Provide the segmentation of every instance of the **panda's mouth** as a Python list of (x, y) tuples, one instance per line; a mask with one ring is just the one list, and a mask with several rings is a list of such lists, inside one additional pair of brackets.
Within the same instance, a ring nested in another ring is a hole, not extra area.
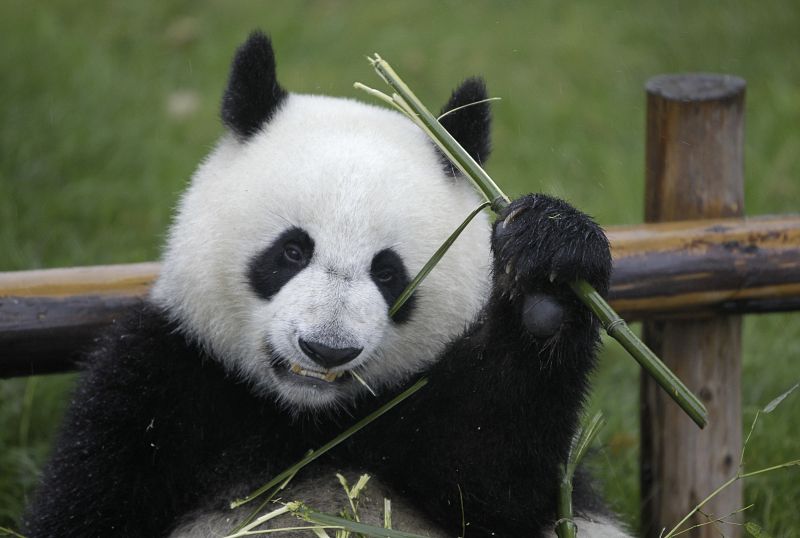
[(350, 370), (343, 370), (335, 371), (310, 368), (306, 365), (291, 360), (277, 353), (272, 346), (268, 346), (269, 363), (272, 370), (279, 380), (292, 384), (314, 387), (320, 390), (340, 389), (345, 385), (351, 384), (351, 378), (343, 376)]
[(328, 387), (344, 383), (348, 379), (343, 377), (347, 371), (336, 371), (312, 369), (278, 356), (273, 355), (270, 361), (273, 370), (280, 378), (297, 383), (309, 384), (320, 387)]
[(291, 373), (297, 375), (322, 380), (332, 384), (344, 375), (344, 371), (333, 372), (331, 371), (321, 371), (306, 369), (295, 363), (294, 364), (290, 364), (288, 368)]

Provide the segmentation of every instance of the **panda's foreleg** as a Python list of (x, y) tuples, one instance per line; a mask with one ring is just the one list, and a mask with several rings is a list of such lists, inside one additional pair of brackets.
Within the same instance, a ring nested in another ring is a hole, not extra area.
[(598, 323), (567, 286), (575, 278), (584, 278), (602, 293), (607, 289), (610, 269), (609, 246), (600, 228), (589, 218), (562, 201), (541, 195), (531, 195), (513, 202), (496, 222), (493, 239), (494, 281), (491, 298), (480, 321), (451, 347), (429, 373), (429, 385), (396, 411), (396, 420), (380, 424), (359, 447), (390, 480), (401, 486), (445, 526), (458, 533), (463, 523), (471, 536), (531, 536), (553, 527), (559, 467), (565, 459), (585, 396), (598, 342)]
[[(23, 533), (30, 538), (107, 536), (142, 537), (158, 536), (159, 532), (174, 515), (171, 511), (172, 505), (166, 470), (159, 465), (161, 444), (155, 436), (161, 424), (149, 410), (152, 394), (160, 390), (153, 382), (162, 372), (157, 368), (151, 368), (142, 357), (136, 335), (126, 339), (118, 338), (119, 344), (103, 345), (94, 354), (89, 368), (83, 375), (73, 396), (41, 483), (26, 513)], [(132, 365), (143, 363), (139, 369)]]
[(124, 537), (129, 538), (163, 536), (179, 515), (195, 506), (202, 495), (207, 457), (221, 451), (215, 439), (234, 436), (220, 425), (234, 425), (242, 409), (222, 403), (236, 388), (228, 390), (219, 369), (209, 361), (204, 361), (179, 333), (173, 331), (158, 309), (143, 305), (121, 319), (97, 343), (73, 395), (50, 459), (33, 500), (27, 508), (22, 533), (30, 538)]

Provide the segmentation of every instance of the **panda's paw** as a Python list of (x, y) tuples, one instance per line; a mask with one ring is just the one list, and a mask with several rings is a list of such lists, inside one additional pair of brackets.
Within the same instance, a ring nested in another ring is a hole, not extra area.
[(515, 200), (499, 215), (494, 227), (492, 247), (494, 252), (494, 267), (496, 285), (503, 287), (503, 292), (513, 297), (529, 296), (541, 292), (560, 295), (567, 284), (578, 279), (585, 279), (603, 295), (607, 291), (611, 268), (611, 256), (608, 242), (601, 228), (589, 217), (562, 200), (541, 194), (531, 194)]

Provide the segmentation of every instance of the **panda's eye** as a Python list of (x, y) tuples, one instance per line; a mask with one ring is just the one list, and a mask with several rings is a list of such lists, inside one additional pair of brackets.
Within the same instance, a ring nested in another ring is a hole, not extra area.
[(391, 283), (395, 279), (396, 275), (394, 270), (390, 268), (384, 268), (374, 273), (374, 277), (379, 283), (386, 284)]
[(305, 256), (301, 247), (297, 244), (293, 242), (289, 242), (284, 245), (283, 256), (290, 262), (296, 264), (302, 264), (306, 262)]

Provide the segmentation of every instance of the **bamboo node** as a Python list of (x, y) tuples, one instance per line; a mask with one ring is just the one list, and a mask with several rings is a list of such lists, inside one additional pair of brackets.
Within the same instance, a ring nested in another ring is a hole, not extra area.
[(618, 327), (626, 324), (625, 320), (621, 318), (616, 318), (608, 323), (605, 327), (606, 332), (610, 334)]

